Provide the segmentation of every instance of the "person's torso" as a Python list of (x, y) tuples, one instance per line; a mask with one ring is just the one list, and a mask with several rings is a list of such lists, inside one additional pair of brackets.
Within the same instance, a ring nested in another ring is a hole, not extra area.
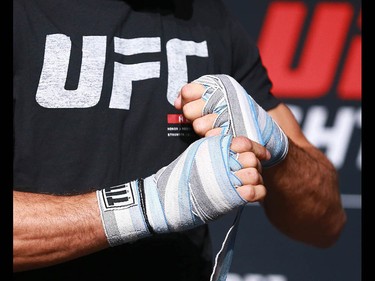
[[(178, 1), (179, 5), (166, 1), (133, 1), (93, 0), (14, 0), (14, 75), (13, 99), (14, 103), (14, 189), (24, 191), (60, 194), (74, 194), (121, 184), (140, 177), (147, 177), (172, 161), (179, 155), (197, 138), (190, 125), (174, 107), (173, 103), (181, 86), (205, 74), (233, 74), (234, 65), (232, 40), (225, 12), (216, 6), (222, 3), (214, 0)], [(134, 243), (113, 248), (53, 267), (17, 275), (20, 279), (32, 276), (47, 280), (98, 280), (104, 278), (114, 278), (121, 274), (131, 280), (149, 280), (153, 277), (165, 280), (208, 280), (211, 268), (211, 251), (207, 225), (185, 233), (173, 234), (142, 240)], [(252, 76), (246, 79), (247, 66), (237, 73), (238, 79), (243, 78), (250, 84)], [(141, 9), (141, 3), (149, 2), (149, 8)]]
[(210, 14), (203, 11), (209, 4), (196, 5), (179, 12), (162, 7), (158, 11), (134, 10), (126, 2), (103, 0), (82, 0), (78, 1), (15, 1), (14, 48), (14, 130), (15, 134), (14, 179), (15, 188), (34, 192), (77, 193), (122, 183), (141, 177), (149, 176), (176, 158), (196, 137), (190, 125), (172, 105), (181, 86), (205, 74), (212, 73), (231, 73), (231, 58), (225, 55), (230, 47), (230, 41), (218, 13)]

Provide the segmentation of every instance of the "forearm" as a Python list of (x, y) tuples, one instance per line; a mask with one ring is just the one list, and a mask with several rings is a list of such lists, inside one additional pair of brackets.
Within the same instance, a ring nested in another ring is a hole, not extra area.
[[(108, 187), (99, 191), (77, 196), (57, 196), (18, 192), (14, 192), (14, 270), (18, 271), (47, 266), (66, 261), (109, 247), (128, 243), (154, 235), (166, 233), (186, 231), (214, 220), (244, 205), (249, 201), (260, 200), (265, 196), (265, 188), (260, 176), (254, 179), (248, 176), (249, 172), (253, 175), (258, 173), (258, 162), (245, 161), (244, 157), (253, 149), (252, 141), (243, 137), (234, 138), (230, 135), (209, 137), (190, 144), (188, 148), (170, 164), (161, 168), (158, 172), (143, 179), (137, 179), (127, 183)], [(266, 149), (260, 145), (259, 157), (266, 154)], [(251, 191), (239, 193), (237, 186), (246, 190), (250, 187)]]
[(267, 190), (267, 195), (263, 203), (267, 215), (272, 223), (284, 233), (294, 239), (319, 247), (327, 247), (333, 244), (337, 240), (346, 220), (346, 216), (341, 204), (340, 193), (338, 189), (338, 176), (334, 167), (322, 152), (312, 146), (302, 148), (290, 141), (289, 151), (287, 157), (277, 166), (264, 170), (264, 179)]
[(108, 245), (102, 225), (95, 192), (87, 194), (74, 196), (57, 196), (41, 194), (27, 193), (14, 191), (13, 198), (13, 263), (14, 271), (19, 271), (42, 267), (55, 264), (73, 259), (108, 247)]

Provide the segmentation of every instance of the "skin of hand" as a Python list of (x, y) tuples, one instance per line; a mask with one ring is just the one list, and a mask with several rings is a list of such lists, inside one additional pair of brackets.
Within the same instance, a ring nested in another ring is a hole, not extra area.
[[(95, 191), (80, 195), (62, 196), (13, 191), (13, 272), (23, 271), (57, 264), (104, 249), (109, 247), (103, 228)], [(270, 155), (265, 148), (252, 142), (248, 138), (238, 137), (232, 139), (231, 148), (238, 156), (238, 160), (243, 167), (235, 173), (244, 185), (237, 188), (243, 198), (251, 202), (262, 200), (265, 196), (266, 191), (261, 174), (261, 165), (259, 159), (269, 159)]]
[[(297, 121), (291, 111), (285, 104), (282, 103), (267, 113), (277, 122), (289, 139), (289, 150), (286, 158), (275, 166), (265, 169), (257, 168), (258, 173), (262, 173), (264, 184), (267, 190), (266, 195), (260, 202), (270, 222), (283, 233), (293, 239), (320, 248), (326, 248), (332, 246), (338, 239), (346, 223), (346, 214), (342, 206), (338, 183), (338, 175), (334, 166), (322, 152), (311, 144), (304, 135)], [(182, 87), (174, 105), (176, 109), (182, 110), (184, 117), (191, 121), (194, 131), (201, 136), (220, 134), (221, 128), (211, 129), (217, 114), (209, 114), (202, 117), (202, 109), (205, 103), (201, 97), (204, 91), (204, 86), (194, 83), (189, 83)], [(252, 142), (253, 154), (249, 153), (247, 155), (253, 157), (259, 154), (259, 144)], [(256, 187), (246, 186), (237, 191), (243, 196), (247, 187), (253, 192)], [(252, 173), (247, 175), (251, 177)]]

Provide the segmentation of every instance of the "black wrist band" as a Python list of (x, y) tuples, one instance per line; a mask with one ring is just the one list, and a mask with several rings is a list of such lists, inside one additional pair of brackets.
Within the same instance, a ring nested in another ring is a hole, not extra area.
[(142, 210), (145, 220), (147, 228), (150, 233), (154, 235), (155, 233), (155, 232), (149, 222), (146, 209), (146, 205), (144, 187), (144, 182), (143, 178), (140, 178), (137, 180), (138, 184), (139, 194), (140, 198), (140, 202)]

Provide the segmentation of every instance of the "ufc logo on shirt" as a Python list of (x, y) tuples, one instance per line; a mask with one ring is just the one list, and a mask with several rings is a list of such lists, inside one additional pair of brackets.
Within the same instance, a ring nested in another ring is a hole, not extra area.
[[(43, 65), (35, 99), (39, 105), (48, 108), (86, 108), (93, 107), (99, 102), (102, 90), (104, 77), (104, 69), (106, 64), (107, 36), (83, 36), (82, 47), (82, 59), (78, 87), (74, 90), (64, 89), (67, 77), (72, 43), (70, 38), (63, 34), (51, 34), (46, 36), (45, 48)], [(207, 41), (198, 42), (182, 40), (173, 37), (166, 44), (166, 49), (168, 69), (168, 75), (167, 100), (172, 106), (180, 87), (188, 81), (188, 72), (186, 56), (208, 57)], [(129, 110), (132, 91), (132, 82), (160, 77), (160, 61), (144, 62), (132, 64), (126, 64), (115, 61), (114, 65), (112, 90), (110, 99), (109, 108)], [(126, 56), (141, 54), (161, 52), (161, 37), (147, 37), (127, 39), (114, 37), (114, 52)]]

